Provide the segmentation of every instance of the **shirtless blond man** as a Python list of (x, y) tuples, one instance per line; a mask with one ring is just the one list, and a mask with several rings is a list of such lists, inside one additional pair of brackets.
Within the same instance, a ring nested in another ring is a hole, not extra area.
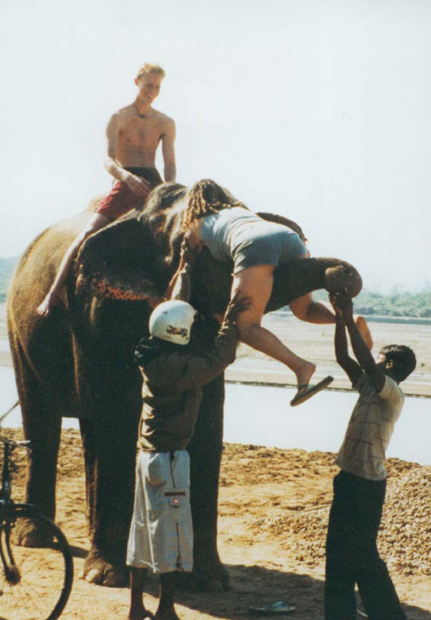
[(164, 177), (166, 182), (176, 180), (175, 145), (175, 124), (173, 119), (151, 107), (153, 102), (159, 94), (165, 72), (160, 66), (146, 63), (139, 71), (134, 81), (139, 91), (133, 103), (118, 111), (111, 117), (107, 127), (108, 156), (105, 162), (105, 168), (117, 181), (108, 195), (103, 199), (86, 227), (74, 241), (66, 252), (50, 290), (37, 310), (40, 315), (47, 316), (54, 305), (58, 302), (70, 268), (82, 244), (89, 236), (134, 208), (144, 203), (151, 190), (164, 182), (155, 167), (156, 151), (161, 141), (164, 164)]

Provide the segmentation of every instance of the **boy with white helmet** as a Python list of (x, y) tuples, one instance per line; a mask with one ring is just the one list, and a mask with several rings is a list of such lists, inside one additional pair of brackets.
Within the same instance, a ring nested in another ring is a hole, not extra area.
[(134, 356), (143, 374), (143, 408), (139, 433), (139, 453), (137, 463), (134, 511), (128, 540), (127, 563), (131, 567), (131, 604), (129, 614), (131, 620), (153, 617), (143, 605), (143, 589), (148, 568), (161, 575), (160, 601), (155, 617), (162, 620), (177, 620), (174, 605), (175, 578), (178, 571), (191, 571), (193, 563), (193, 536), (189, 486), (189, 455), (186, 448), (192, 436), (202, 396), (202, 386), (216, 378), (234, 360), (238, 338), (236, 319), (248, 306), (248, 300), (234, 298), (230, 303), (215, 341), (203, 350), (202, 343), (190, 340), (193, 323), (197, 312), (190, 304), (179, 300), (162, 302), (152, 313), (149, 324), (151, 337), (140, 342)]

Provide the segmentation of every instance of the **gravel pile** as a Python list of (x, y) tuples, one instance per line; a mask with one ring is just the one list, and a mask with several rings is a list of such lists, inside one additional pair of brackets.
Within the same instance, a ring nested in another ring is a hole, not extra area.
[[(407, 575), (417, 573), (431, 575), (431, 466), (423, 466), (415, 469), (402, 478), (394, 482), (390, 491), (387, 495), (378, 542), (379, 550), (391, 571)], [(330, 506), (325, 506), (317, 509), (280, 515), (267, 519), (257, 519), (254, 525), (256, 531), (282, 538), (280, 544), (282, 548), (288, 548), (294, 553), (296, 560), (310, 566), (316, 566), (324, 561), (326, 533)]]

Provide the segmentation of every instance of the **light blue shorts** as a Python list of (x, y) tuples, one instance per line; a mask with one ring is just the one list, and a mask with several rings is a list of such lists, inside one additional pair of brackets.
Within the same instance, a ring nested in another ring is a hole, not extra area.
[(254, 225), (250, 224), (246, 227), (242, 227), (238, 233), (233, 235), (232, 244), (232, 252), (234, 263), (234, 274), (252, 266), (263, 265), (271, 265), (278, 266), (280, 262), (296, 259), (308, 253), (305, 245), (297, 233), (290, 230), (286, 227), (282, 225), (270, 222), (264, 222), (266, 223)]

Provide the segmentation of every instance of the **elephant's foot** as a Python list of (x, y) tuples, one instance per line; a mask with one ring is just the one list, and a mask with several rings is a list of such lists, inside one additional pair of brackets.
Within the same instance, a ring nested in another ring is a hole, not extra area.
[(229, 575), (226, 569), (220, 561), (216, 564), (211, 566), (202, 566), (196, 565), (191, 573), (182, 573), (178, 576), (179, 586), (192, 591), (211, 592), (222, 592), (230, 589), (230, 584)]
[(100, 550), (92, 548), (86, 559), (83, 570), (80, 576), (88, 582), (109, 587), (124, 587), (128, 581), (128, 575), (127, 570), (123, 564), (111, 562), (104, 556)]
[(26, 518), (18, 519), (14, 528), (12, 540), (14, 545), (28, 547), (46, 547), (53, 543), (53, 536), (51, 531), (42, 524), (38, 522), (36, 523), (30, 519)]

